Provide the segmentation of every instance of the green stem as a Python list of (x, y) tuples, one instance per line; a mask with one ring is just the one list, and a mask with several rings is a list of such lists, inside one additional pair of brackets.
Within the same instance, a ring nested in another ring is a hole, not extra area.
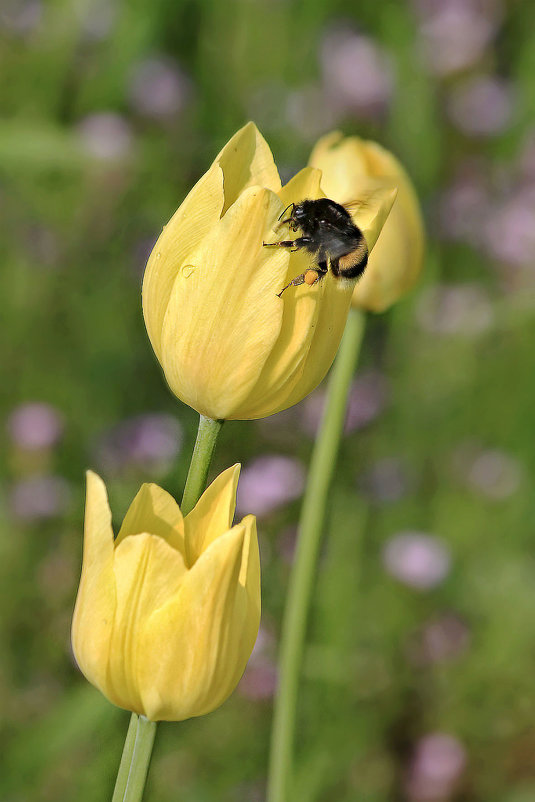
[[(142, 799), (155, 736), (157, 724), (142, 716), (132, 713), (115, 786), (112, 802), (138, 802)], [(181, 506), (183, 515), (188, 514), (196, 504), (203, 492), (218, 436), (224, 421), (215, 421), (200, 415), (197, 437), (189, 468)]]
[(313, 452), (301, 513), (295, 559), (291, 575), (283, 621), (279, 657), (279, 684), (275, 700), (268, 782), (267, 802), (290, 802), (290, 776), (294, 750), (297, 693), (306, 631), (307, 613), (309, 607), (329, 489), (335, 465), (345, 417), (348, 395), (363, 337), (365, 318), (364, 313), (351, 309), (339, 351), (329, 379), (326, 404)]
[(139, 716), (133, 713), (130, 722), (114, 792), (112, 802), (138, 802), (142, 799), (157, 725), (143, 716)]
[(216, 420), (200, 415), (198, 431), (181, 504), (181, 510), (184, 516), (192, 510), (205, 488), (208, 473), (218, 436), (224, 421)]

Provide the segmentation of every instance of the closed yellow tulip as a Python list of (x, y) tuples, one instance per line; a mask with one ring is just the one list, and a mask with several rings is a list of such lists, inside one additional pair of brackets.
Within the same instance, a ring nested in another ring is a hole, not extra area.
[[(292, 287), (279, 298), (277, 294), (293, 278), (310, 266), (310, 255), (263, 247), (263, 241), (281, 240), (278, 218), (289, 203), (325, 197), (319, 169), (305, 168), (283, 188), (269, 146), (251, 122), (233, 136), (183, 202), (161, 234), (148, 261), (143, 284), (143, 311), (148, 334), (169, 386), (180, 399), (204, 415), (213, 419), (248, 419), (264, 417), (297, 403), (320, 383), (332, 363), (343, 332), (353, 289), (349, 282), (337, 281), (330, 273), (316, 285)], [(354, 217), (372, 250), (396, 195), (391, 183), (364, 179), (353, 200), (365, 196), (366, 202)]]
[(184, 519), (175, 499), (155, 484), (143, 485), (129, 508), (115, 541), (111, 524), (111, 515), (104, 483), (96, 474), (88, 471), (83, 564), (72, 628), (73, 653), (82, 672), (112, 703), (153, 720), (181, 720), (207, 713), (221, 705), (234, 689), (243, 672), (257, 637), (260, 617), (260, 571), (255, 517), (250, 515), (232, 527), (239, 465), (222, 473), (205, 492), (193, 510)]
[(353, 306), (376, 312), (382, 312), (394, 303), (413, 286), (422, 268), (424, 245), (424, 228), (418, 199), (411, 181), (401, 164), (391, 153), (374, 142), (362, 140), (357, 137), (345, 137), (339, 132), (332, 132), (318, 141), (308, 163), (322, 171), (322, 188), (328, 197), (342, 204), (352, 201), (358, 194), (363, 178), (387, 179), (397, 186), (398, 193), (390, 214), (386, 221), (364, 273), (354, 287), (352, 302)]

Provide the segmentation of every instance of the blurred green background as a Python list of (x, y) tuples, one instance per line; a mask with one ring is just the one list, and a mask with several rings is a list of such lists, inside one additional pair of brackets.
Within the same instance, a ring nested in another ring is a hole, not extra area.
[[(4, 0), (0, 9), (0, 206), (3, 489), (0, 498), (0, 797), (11, 802), (70, 799), (98, 802), (111, 794), (129, 715), (110, 706), (77, 672), (69, 652), (69, 624), (79, 576), (85, 469), (90, 466), (106, 478), (116, 523), (143, 480), (155, 481), (180, 496), (195, 435), (196, 414), (169, 395), (145, 333), (139, 304), (143, 266), (162, 225), (234, 131), (253, 118), (269, 141), (284, 180), (301, 168), (318, 136), (333, 128), (376, 139), (396, 153), (408, 167), (422, 199), (429, 236), (425, 272), (416, 290), (387, 314), (370, 318), (331, 501), (312, 615), (300, 700), (295, 800), (530, 802), (535, 798), (535, 631), (534, 497), (535, 449), (531, 432), (535, 401), (533, 342), (535, 331), (535, 5), (497, 0), (360, 0), (271, 0), (112, 2), (101, 0)], [(146, 800), (195, 802), (263, 800), (278, 636), (303, 481), (322, 397), (321, 388), (307, 402), (270, 420), (225, 424), (212, 474), (238, 460), (244, 463), (240, 508), (259, 515), (263, 571), (263, 624), (257, 647), (240, 687), (220, 710), (204, 718), (159, 728)]]

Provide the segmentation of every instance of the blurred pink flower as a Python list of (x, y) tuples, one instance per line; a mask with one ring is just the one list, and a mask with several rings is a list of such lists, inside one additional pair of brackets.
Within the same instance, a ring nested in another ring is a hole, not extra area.
[(492, 136), (501, 133), (511, 121), (514, 107), (514, 100), (512, 88), (508, 82), (492, 76), (479, 75), (471, 77), (460, 83), (451, 90), (448, 105), (448, 111), (450, 119), (460, 131), (469, 136)]
[(460, 741), (451, 735), (440, 733), (432, 733), (420, 739), (416, 746), (413, 757), (409, 766), (405, 785), (408, 798), (412, 802), (443, 802), (449, 798), (455, 790), (461, 778), (467, 762), (466, 752)]
[(104, 162), (120, 161), (130, 155), (133, 142), (132, 132), (129, 124), (125, 118), (115, 112), (101, 112), (88, 115), (79, 122), (77, 126), (78, 134), (83, 147), (91, 157)]
[(437, 285), (428, 288), (421, 293), (416, 309), (416, 319), (422, 329), (429, 333), (437, 335), (457, 335), (475, 336), (486, 332), (494, 324), (494, 313), (492, 304), (484, 287), (474, 283), (465, 284)]
[(312, 84), (292, 90), (287, 94), (285, 106), (287, 122), (296, 133), (304, 140), (308, 142), (314, 142), (317, 138), (335, 125), (337, 119), (331, 101), (322, 88)]
[(102, 436), (97, 447), (97, 460), (105, 472), (115, 474), (130, 469), (150, 470), (161, 475), (167, 472), (180, 452), (182, 441), (182, 428), (179, 421), (171, 415), (160, 413), (152, 413), (137, 416), (123, 421)]
[(243, 468), (240, 478), (237, 495), (237, 511), (238, 515), (249, 513), (259, 516), (265, 515), (293, 500), (300, 497), (304, 488), (305, 480), (305, 471), (303, 465), (297, 460), (290, 457), (274, 455), (267, 455), (256, 458)]
[(535, 262), (535, 186), (528, 185), (511, 192), (509, 197), (497, 204), (489, 214), (485, 229), (485, 242), (487, 251), (491, 257), (506, 264), (519, 267), (524, 266), (532, 267)]
[(383, 113), (389, 104), (393, 93), (394, 79), (393, 63), (387, 53), (372, 39), (340, 26), (334, 28), (327, 32), (323, 40), (321, 50), (321, 59), (325, 96), (337, 115), (350, 111), (364, 117), (375, 117)]
[[(378, 417), (384, 409), (388, 400), (388, 386), (386, 378), (377, 371), (370, 370), (362, 373), (353, 382), (349, 393), (344, 430), (345, 434), (365, 427)], [(326, 393), (325, 389), (319, 389), (306, 398), (303, 404), (303, 411), (301, 420), (303, 428), (310, 436), (315, 436), (318, 430), (325, 405)]]
[(180, 113), (186, 103), (190, 88), (189, 82), (175, 61), (166, 57), (152, 57), (139, 62), (134, 66), (129, 85), (129, 95), (132, 106), (138, 113), (146, 117), (157, 119), (164, 119), (174, 117)]
[(254, 701), (259, 701), (272, 698), (275, 692), (277, 684), (277, 670), (273, 655), (275, 648), (275, 637), (261, 625), (256, 643), (243, 676), (238, 686), (238, 690), (240, 694)]
[(61, 438), (63, 431), (63, 420), (61, 414), (53, 407), (45, 403), (35, 402), (21, 405), (10, 414), (7, 421), (7, 430), (10, 438), (14, 445), (24, 450), (31, 451), (47, 450), (57, 444)]
[(443, 76), (465, 69), (479, 62), (496, 35), (502, 16), (501, 4), (495, 0), (416, 0), (415, 5), (421, 19), (420, 29), (424, 56), (430, 68), (436, 73)]
[(450, 568), (451, 560), (449, 551), (445, 542), (435, 536), (416, 531), (406, 531), (398, 534), (389, 539), (383, 549), (383, 560), (385, 568), (394, 578), (411, 587), (420, 590), (430, 589), (440, 584), (447, 576)]
[(473, 488), (490, 499), (500, 500), (507, 498), (518, 490), (522, 477), (522, 472), (519, 462), (508, 454), (497, 449), (482, 451), (474, 460), (469, 469), (468, 480)]
[(57, 517), (63, 514), (67, 509), (71, 496), (69, 483), (62, 477), (53, 475), (35, 476), (20, 480), (13, 484), (10, 491), (10, 505), (13, 515), (21, 520), (28, 522)]
[(453, 660), (464, 654), (470, 645), (471, 635), (469, 628), (459, 617), (451, 613), (447, 613), (426, 623), (419, 632), (412, 645), (410, 650), (413, 661), (418, 664), (436, 664)]
[(490, 207), (490, 193), (488, 185), (488, 165), (465, 161), (459, 165), (458, 174), (444, 191), (439, 201), (439, 218), (441, 230), (446, 238), (468, 242), (474, 246), (479, 246), (484, 237), (484, 228), (486, 216)]
[(20, 36), (25, 36), (38, 28), (42, 20), (43, 14), (43, 6), (41, 0), (4, 0), (0, 6), (0, 28), (12, 34)]
[(389, 503), (397, 501), (406, 494), (409, 486), (409, 478), (402, 462), (397, 457), (387, 457), (374, 462), (370, 468), (359, 480), (359, 485), (366, 494), (374, 501), (381, 503)]

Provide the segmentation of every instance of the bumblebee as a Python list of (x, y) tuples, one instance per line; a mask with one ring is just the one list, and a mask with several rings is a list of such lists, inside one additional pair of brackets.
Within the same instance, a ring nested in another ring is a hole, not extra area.
[[(315, 265), (296, 277), (277, 294), (279, 298), (289, 286), (298, 286), (305, 283), (311, 286), (324, 278), (330, 268), (334, 278), (353, 280), (357, 278), (363, 273), (368, 261), (368, 249), (363, 233), (355, 224), (348, 210), (352, 205), (343, 206), (327, 198), (312, 200), (304, 200), (297, 204), (293, 203), (286, 208), (279, 218), (281, 225), (287, 224), (292, 232), (301, 231), (301, 235), (293, 240), (284, 240), (272, 243), (263, 242), (263, 246), (289, 248), (293, 251), (304, 249), (314, 256)], [(281, 220), (290, 209), (289, 216)]]

